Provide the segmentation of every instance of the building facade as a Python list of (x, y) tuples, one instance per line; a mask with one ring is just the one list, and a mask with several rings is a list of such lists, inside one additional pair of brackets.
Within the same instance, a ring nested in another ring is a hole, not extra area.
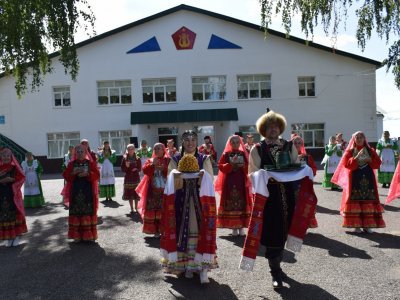
[(173, 137), (179, 146), (179, 137), (184, 130), (193, 129), (198, 131), (200, 144), (204, 135), (210, 135), (219, 154), (223, 151), (227, 138), (235, 132), (255, 132), (255, 122), (267, 107), (286, 116), (288, 125), (283, 137), (288, 138), (293, 130), (304, 136), (307, 149), (320, 151), (331, 135), (342, 131), (347, 141), (353, 131), (363, 130), (370, 141), (377, 141), (376, 89), (375, 70), (380, 67), (380, 62), (326, 47), (270, 30), (267, 38), (260, 26), (185, 5), (181, 5), (92, 38), (77, 45), (80, 69), (77, 81), (73, 81), (65, 74), (56, 54), (52, 55), (53, 73), (47, 75), (40, 91), (28, 93), (20, 101), (16, 96), (13, 77), (3, 75), (0, 79), (0, 133), (32, 152), (51, 170), (59, 170), (60, 159), (67, 151), (69, 144), (78, 144), (80, 139), (87, 138), (94, 150), (107, 139), (120, 155), (128, 143), (146, 139), (149, 146)]

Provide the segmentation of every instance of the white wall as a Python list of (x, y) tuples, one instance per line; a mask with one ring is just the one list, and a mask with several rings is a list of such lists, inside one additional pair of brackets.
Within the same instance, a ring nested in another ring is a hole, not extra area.
[[(0, 131), (37, 155), (47, 155), (47, 132), (80, 131), (81, 138), (88, 138), (94, 148), (98, 144), (98, 131), (133, 129), (133, 136), (147, 137), (150, 146), (157, 138), (157, 128), (164, 125), (130, 126), (130, 111), (153, 111), (226, 108), (238, 108), (239, 121), (215, 125), (217, 150), (220, 154), (228, 136), (238, 130), (238, 126), (254, 124), (267, 107), (284, 114), (289, 124), (283, 137), (289, 137), (291, 123), (325, 123), (325, 139), (338, 132), (343, 132), (347, 140), (356, 130), (364, 130), (370, 141), (375, 141), (377, 132), (375, 90), (374, 66), (355, 60), (326, 52), (271, 35), (265, 41), (263, 32), (192, 12), (180, 11), (108, 37), (78, 49), (80, 68), (77, 82), (73, 82), (64, 72), (62, 66), (55, 59), (53, 64), (55, 72), (47, 76), (44, 84), (38, 92), (28, 94), (21, 100), (16, 99), (12, 79), (0, 78), (0, 109), (7, 114), (6, 125), (0, 126)], [(268, 100), (238, 101), (236, 95), (236, 75), (268, 73), (272, 75), (272, 98)], [(192, 101), (191, 76), (227, 75), (227, 96), (225, 101), (199, 103)], [(141, 80), (145, 78), (177, 77), (177, 103), (142, 104)], [(132, 80), (133, 105), (101, 106), (97, 104), (97, 80)], [(188, 28), (197, 34), (193, 50), (176, 50), (171, 35), (183, 26)], [(52, 105), (52, 86), (71, 85), (71, 108), (55, 109)], [(297, 76), (316, 76), (316, 98), (298, 98)], [(212, 33), (243, 47), (239, 49), (206, 50)], [(162, 51), (133, 54), (125, 53), (153, 36), (157, 38)], [(180, 133), (194, 124), (178, 124)]]

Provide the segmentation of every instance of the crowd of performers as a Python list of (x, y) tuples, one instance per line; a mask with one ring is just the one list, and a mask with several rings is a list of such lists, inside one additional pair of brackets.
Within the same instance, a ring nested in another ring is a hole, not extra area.
[[(252, 134), (246, 135), (246, 140), (235, 134), (229, 137), (223, 152), (218, 159), (210, 137), (206, 136), (203, 144), (199, 146), (197, 133), (191, 130), (183, 132), (180, 150), (175, 148), (173, 140), (167, 140), (167, 146), (158, 142), (151, 149), (143, 139), (138, 150), (133, 144), (128, 144), (120, 166), (124, 174), (123, 193), (122, 199), (128, 201), (132, 214), (139, 213), (143, 221), (143, 232), (160, 238), (161, 261), (163, 272), (192, 278), (194, 273), (199, 273), (201, 283), (209, 283), (208, 272), (218, 267), (216, 239), (217, 228), (231, 229), (233, 236), (246, 236), (240, 267), (246, 270), (252, 270), (260, 243), (265, 246), (265, 255), (269, 264), (273, 289), (281, 288), (286, 275), (281, 268), (284, 248), (299, 252), (307, 229), (317, 227), (316, 210), (317, 199), (313, 187), (313, 181), (317, 168), (312, 156), (307, 154), (302, 137), (293, 133), (289, 141), (281, 138), (286, 126), (286, 120), (281, 114), (269, 111), (260, 117), (256, 123), (257, 131), (264, 138), (258, 143), (254, 143)], [(344, 141), (341, 133), (329, 138), (329, 142), (325, 147), (323, 187), (343, 191), (340, 209), (343, 220), (343, 227), (370, 233), (372, 229), (385, 227), (377, 187), (378, 183), (390, 188), (386, 204), (400, 196), (400, 172), (397, 162), (397, 145), (386, 130), (374, 150), (369, 144), (364, 133), (359, 131), (354, 133), (348, 143)], [(116, 196), (114, 167), (116, 160), (115, 152), (106, 141), (96, 153), (90, 148), (88, 140), (84, 139), (75, 147), (71, 146), (64, 158), (63, 170), (64, 186), (62, 193), (64, 205), (68, 208), (68, 238), (77, 241), (95, 241), (97, 237), (97, 214), (99, 198), (105, 198), (106, 203)], [(26, 159), (20, 165), (8, 148), (0, 150), (0, 240), (6, 240), (6, 247), (19, 246), (19, 236), (27, 232), (24, 208), (39, 207), (45, 203), (40, 181), (43, 168), (30, 152), (26, 153)], [(213, 166), (218, 166), (218, 175), (214, 183)], [(215, 198), (215, 191), (221, 196), (218, 208)], [(378, 181), (375, 176), (374, 169), (378, 169)], [(24, 198), (20, 191), (24, 183)]]

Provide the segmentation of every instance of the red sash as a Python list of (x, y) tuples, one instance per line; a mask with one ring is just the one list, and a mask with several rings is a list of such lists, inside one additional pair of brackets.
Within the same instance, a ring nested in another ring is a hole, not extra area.
[[(304, 177), (301, 182), (299, 194), (287, 239), (286, 248), (296, 252), (300, 251), (302, 243), (310, 222), (313, 217), (317, 202), (317, 199), (314, 192), (312, 180), (308, 177)], [(239, 267), (244, 270), (252, 270), (255, 262), (260, 243), (262, 232), (264, 207), (269, 198), (257, 192), (254, 196), (254, 204), (250, 220), (249, 227), (244, 246), (241, 261)]]

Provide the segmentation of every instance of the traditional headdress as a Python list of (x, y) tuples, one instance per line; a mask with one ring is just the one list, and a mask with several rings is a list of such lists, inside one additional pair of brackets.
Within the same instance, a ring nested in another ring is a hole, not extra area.
[(192, 137), (197, 139), (198, 137), (197, 133), (195, 131), (191, 130), (186, 130), (182, 135), (182, 141), (188, 138)]
[(277, 123), (280, 129), (280, 133), (281, 135), (284, 131), (286, 126), (286, 120), (284, 116), (280, 114), (273, 111), (268, 111), (268, 112), (264, 114), (257, 120), (256, 125), (257, 130), (264, 138), (266, 134), (266, 128), (272, 124), (273, 123)]

